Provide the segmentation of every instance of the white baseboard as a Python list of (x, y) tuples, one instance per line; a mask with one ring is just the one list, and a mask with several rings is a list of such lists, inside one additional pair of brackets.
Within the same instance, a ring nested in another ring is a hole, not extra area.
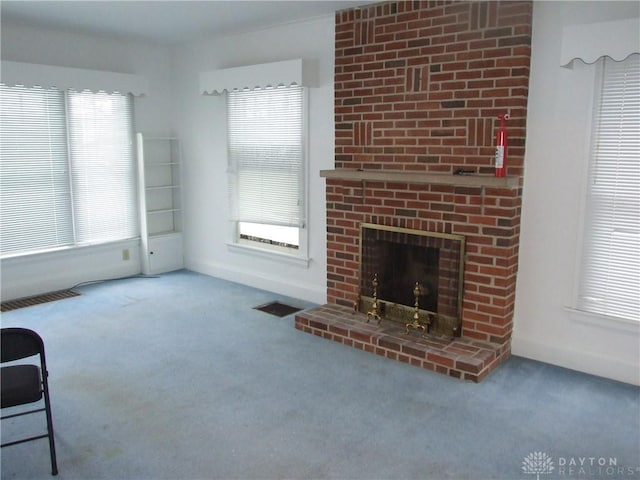
[(268, 277), (265, 275), (260, 275), (255, 272), (248, 272), (208, 263), (199, 262), (193, 263), (189, 262), (187, 268), (194, 271), (215, 277), (276, 293), (286, 296), (318, 304), (326, 304), (326, 287), (320, 287), (312, 285), (305, 285), (298, 282), (292, 283), (284, 281), (280, 278)]
[(513, 355), (519, 356), (602, 377), (635, 385), (640, 385), (640, 364), (629, 362), (584, 351), (544, 344), (530, 339), (519, 338), (514, 336), (512, 340), (511, 349)]

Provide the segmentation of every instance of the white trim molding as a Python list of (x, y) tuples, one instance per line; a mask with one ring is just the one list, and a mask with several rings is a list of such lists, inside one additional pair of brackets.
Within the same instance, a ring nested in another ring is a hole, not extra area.
[(631, 18), (623, 20), (576, 25), (569, 25), (563, 28), (562, 41), (562, 47), (560, 65), (571, 69), (573, 61), (577, 59), (587, 64), (592, 64), (602, 57), (607, 56), (617, 61), (622, 61), (632, 54), (640, 52), (640, 18)]
[(227, 91), (271, 87), (282, 85), (288, 86), (293, 84), (309, 87), (313, 86), (309, 65), (301, 59), (288, 60), (276, 62), (221, 69), (200, 73), (200, 93), (208, 95), (220, 95)]
[(547, 340), (521, 337), (515, 335), (512, 339), (511, 350), (512, 355), (527, 358), (538, 361), (622, 382), (640, 386), (640, 363), (633, 360), (629, 361), (605, 355), (565, 346), (561, 347), (554, 345), (549, 345)]
[(79, 91), (89, 90), (94, 92), (103, 91), (110, 93), (117, 92), (123, 94), (131, 94), (135, 96), (148, 95), (148, 80), (144, 77), (130, 74), (47, 65), (8, 61), (2, 61), (0, 78), (2, 83), (9, 86), (20, 85), (28, 87), (39, 86), (45, 88), (55, 87), (61, 90), (73, 89)]
[(250, 245), (235, 243), (227, 243), (227, 247), (229, 251), (237, 253), (245, 254), (289, 264), (299, 266), (304, 268), (308, 268), (310, 260), (310, 258), (303, 256), (299, 256), (275, 250), (268, 250), (264, 248), (254, 247)]
[(326, 288), (322, 285), (314, 285), (298, 281), (294, 279), (284, 279), (277, 276), (265, 274), (254, 269), (249, 270), (215, 263), (198, 261), (192, 262), (187, 261), (185, 268), (193, 271), (256, 288), (320, 305), (326, 303)]

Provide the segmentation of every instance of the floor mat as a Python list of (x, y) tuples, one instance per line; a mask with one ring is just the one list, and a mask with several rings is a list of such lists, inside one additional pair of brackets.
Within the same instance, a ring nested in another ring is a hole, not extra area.
[(303, 309), (287, 305), (276, 301), (274, 302), (270, 302), (253, 308), (275, 316), (282, 317), (286, 316), (299, 311)]
[(5, 312), (31, 306), (50, 302), (81, 295), (77, 292), (72, 290), (62, 290), (60, 291), (52, 292), (35, 296), (12, 300), (0, 303), (0, 311)]

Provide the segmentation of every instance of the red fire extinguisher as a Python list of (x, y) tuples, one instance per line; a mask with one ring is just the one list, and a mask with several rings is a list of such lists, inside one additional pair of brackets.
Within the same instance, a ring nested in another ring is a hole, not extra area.
[(506, 126), (506, 122), (509, 118), (509, 114), (501, 114), (497, 117), (500, 121), (500, 126), (496, 138), (495, 167), (495, 177), (504, 177), (506, 172), (507, 149), (508, 143), (508, 138)]

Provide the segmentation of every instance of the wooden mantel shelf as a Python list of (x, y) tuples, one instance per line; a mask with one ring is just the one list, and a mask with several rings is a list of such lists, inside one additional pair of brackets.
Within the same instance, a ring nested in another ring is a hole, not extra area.
[(517, 177), (497, 177), (489, 175), (471, 174), (456, 175), (450, 174), (441, 174), (414, 172), (400, 172), (350, 169), (335, 169), (333, 170), (320, 170), (320, 177), (331, 179), (350, 181), (362, 181), (393, 182), (419, 184), (432, 184), (462, 186), (492, 187), (501, 188), (515, 188), (519, 186), (519, 181)]

